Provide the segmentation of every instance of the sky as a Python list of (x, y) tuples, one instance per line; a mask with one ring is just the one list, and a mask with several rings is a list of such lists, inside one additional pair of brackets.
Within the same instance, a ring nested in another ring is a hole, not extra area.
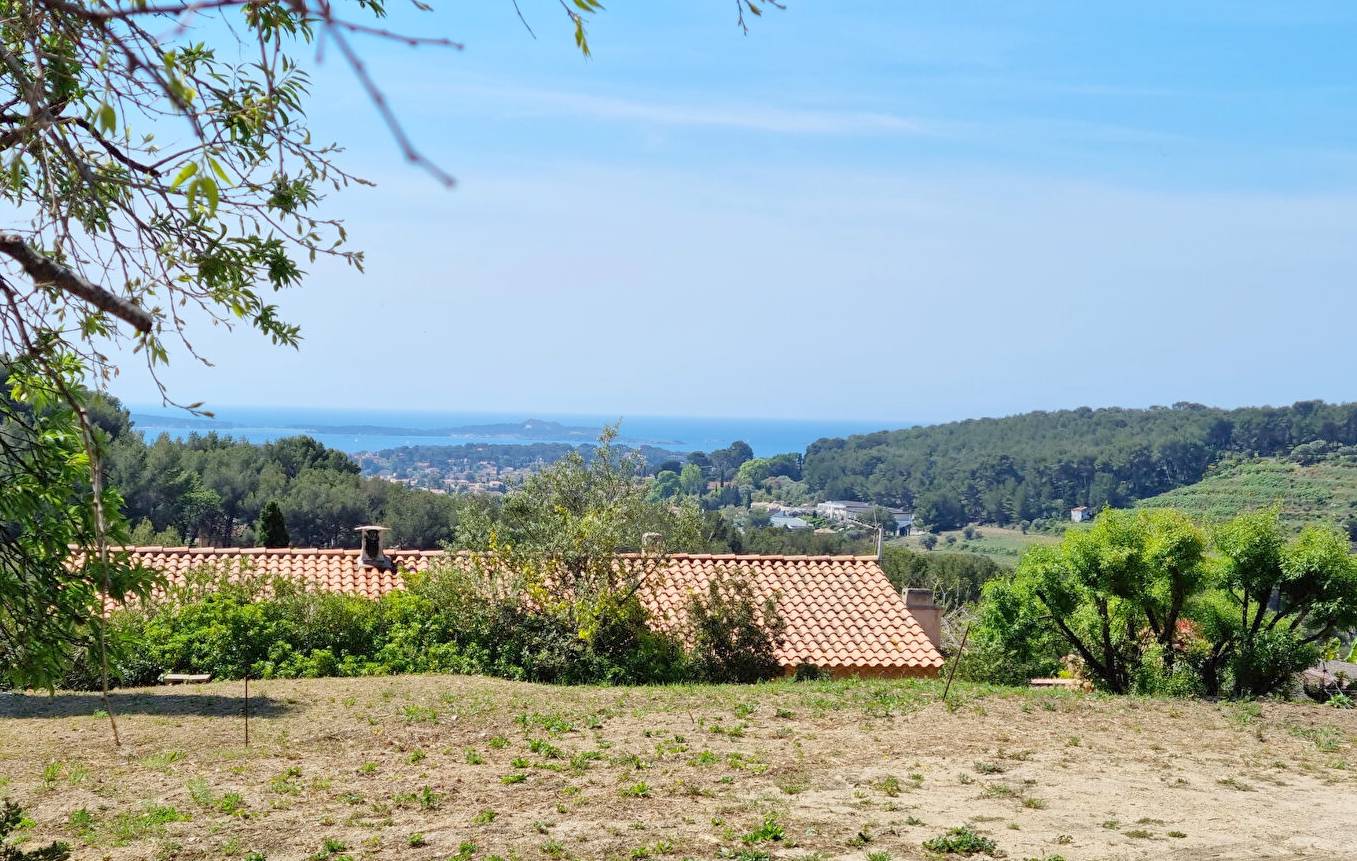
[[(739, 30), (730, 0), (613, 2), (590, 23), (591, 60), (576, 52), (569, 24), (555, 0), (519, 0), (531, 33), (508, 2), (435, 3), (431, 14), (392, 3), (390, 29), (459, 39), (464, 51), (406, 47), (371, 38), (359, 43), (371, 71), (421, 152), (458, 179), (450, 191), (404, 160), (366, 95), (336, 55), (306, 56), (316, 80), (310, 118), (315, 138), (342, 142), (345, 165), (377, 184), (329, 198), (367, 262), (364, 274), (322, 261), (310, 267), (305, 287), (277, 295), (284, 314), (304, 327), (300, 351), (274, 347), (248, 330), (198, 332), (194, 345), (214, 366), (178, 354), (163, 378), (180, 402), (550, 413), (742, 416), (927, 422), (1067, 407), (1197, 402), (1227, 406), (1357, 398), (1357, 279), (1357, 3), (1339, 2), (883, 2), (790, 0)], [(150, 379), (130, 360), (111, 391), (133, 404), (159, 401)]]

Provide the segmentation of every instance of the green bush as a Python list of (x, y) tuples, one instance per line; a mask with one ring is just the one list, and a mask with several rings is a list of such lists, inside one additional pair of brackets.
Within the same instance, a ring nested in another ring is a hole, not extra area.
[(1024, 583), (1005, 578), (988, 580), (982, 588), (982, 599), (977, 608), (970, 644), (957, 671), (963, 678), (1000, 684), (1026, 685), (1031, 678), (1054, 676), (1061, 670), (1061, 660), (1070, 648), (1050, 626), (1038, 603)]
[(822, 681), (832, 678), (830, 672), (812, 663), (801, 663), (796, 666), (793, 677), (795, 681), (799, 682)]
[(1162, 648), (1156, 644), (1146, 648), (1133, 677), (1133, 687), (1136, 693), (1185, 698), (1201, 696), (1204, 692), (1200, 672), (1191, 660), (1186, 659), (1175, 662), (1169, 670), (1162, 656)]
[(1291, 684), (1297, 673), (1314, 664), (1318, 657), (1319, 649), (1315, 644), (1304, 642), (1292, 632), (1276, 629), (1259, 631), (1255, 634), (1241, 638), (1241, 644), (1234, 654), (1229, 666), (1236, 690), (1256, 696), (1282, 692)]
[(781, 668), (775, 656), (775, 650), (781, 644), (785, 631), (785, 622), (778, 612), (776, 602), (771, 598), (761, 603), (757, 601), (747, 581), (734, 577), (714, 577), (708, 583), (707, 596), (694, 595), (689, 599), (688, 614), (692, 626), (694, 667), (698, 677), (712, 681), (752, 682), (771, 678), (780, 674)]
[[(778, 674), (773, 652), (783, 626), (774, 606), (757, 604), (746, 586), (723, 591), (717, 600), (702, 601), (694, 617), (695, 647), (690, 653), (675, 634), (654, 631), (639, 600), (632, 595), (595, 613), (586, 638), (567, 609), (533, 602), (516, 583), (490, 582), (483, 573), (463, 565), (448, 565), (408, 578), (407, 588), (377, 599), (305, 590), (286, 580), (257, 578), (220, 570), (202, 570), (152, 604), (116, 611), (109, 622), (110, 682), (123, 686), (153, 684), (166, 672), (210, 673), (214, 678), (281, 678), (378, 675), (401, 673), (468, 673), (547, 683), (670, 683), (688, 680), (751, 681)], [(101, 683), (98, 654), (77, 654), (63, 686), (73, 689), (97, 689)]]

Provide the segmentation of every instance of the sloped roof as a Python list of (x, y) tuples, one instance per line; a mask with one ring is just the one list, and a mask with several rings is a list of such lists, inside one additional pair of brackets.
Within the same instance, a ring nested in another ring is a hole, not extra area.
[[(747, 581), (759, 599), (776, 594), (780, 613), (786, 621), (786, 634), (776, 656), (785, 668), (807, 662), (828, 669), (931, 674), (941, 667), (944, 661), (872, 556), (787, 556), (715, 554), (669, 554), (660, 568), (648, 575), (639, 596), (659, 628), (674, 628), (683, 624), (689, 595), (705, 592), (712, 577), (738, 575)], [(442, 551), (385, 551), (397, 568), (396, 573), (358, 565), (359, 550), (335, 549), (198, 548), (145, 546), (127, 548), (132, 562), (163, 573), (173, 583), (182, 583), (188, 571), (206, 566), (246, 566), (253, 576), (282, 576), (311, 588), (377, 598), (404, 585), (400, 572), (424, 571), (447, 555)]]

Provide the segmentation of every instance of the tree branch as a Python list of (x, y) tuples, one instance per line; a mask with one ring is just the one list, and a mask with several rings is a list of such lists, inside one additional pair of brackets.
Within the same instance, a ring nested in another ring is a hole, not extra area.
[(72, 118), (71, 121), (87, 131), (94, 139), (101, 146), (115, 159), (128, 168), (159, 177), (160, 173), (156, 168), (133, 159), (125, 154), (122, 150), (102, 136), (98, 130), (88, 121), (82, 118)]
[(153, 317), (145, 310), (86, 279), (69, 268), (37, 252), (18, 234), (0, 231), (0, 252), (12, 258), (37, 285), (48, 284), (74, 296), (123, 321), (143, 334), (150, 334), (154, 324)]
[(1066, 623), (1056, 612), (1052, 604), (1038, 588), (1035, 594), (1047, 610), (1051, 618), (1066, 639), (1076, 650), (1089, 666), (1117, 693), (1121, 693), (1118, 679), (1114, 678), (1108, 667), (1094, 657), (1092, 651)]

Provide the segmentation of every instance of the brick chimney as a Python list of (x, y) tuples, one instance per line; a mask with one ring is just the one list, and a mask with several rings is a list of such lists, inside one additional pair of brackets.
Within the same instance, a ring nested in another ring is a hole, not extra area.
[(932, 589), (906, 588), (904, 595), (906, 606), (910, 613), (916, 620), (936, 649), (942, 652), (941, 626), (942, 608), (935, 605)]

